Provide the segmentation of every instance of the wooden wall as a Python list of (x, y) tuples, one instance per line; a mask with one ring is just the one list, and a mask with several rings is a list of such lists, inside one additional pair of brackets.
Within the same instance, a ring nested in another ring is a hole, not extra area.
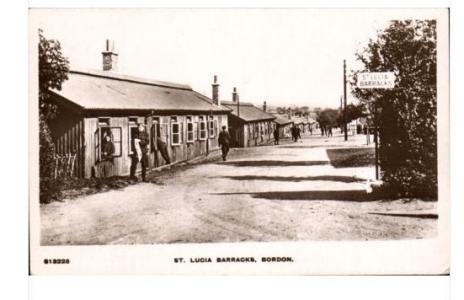
[(269, 121), (264, 121), (250, 122), (245, 124), (244, 129), (245, 132), (244, 137), (244, 147), (248, 147), (257, 146), (262, 144), (266, 144), (273, 141), (273, 133), (275, 126), (275, 122), (268, 120)]
[(238, 147), (251, 147), (256, 146), (261, 144), (265, 144), (273, 141), (273, 132), (276, 125), (274, 121), (270, 120), (266, 121), (261, 121), (251, 122), (245, 123), (236, 117), (232, 115), (229, 119), (229, 130), (234, 141), (233, 146)]
[[(144, 114), (116, 115), (109, 116), (104, 114), (96, 116), (89, 116), (84, 119), (85, 137), (85, 177), (92, 177), (95, 173), (94, 168), (96, 164), (95, 155), (95, 133), (98, 128), (98, 117), (110, 117), (110, 127), (120, 127), (122, 135), (121, 140), (122, 149), (121, 156), (114, 158), (114, 175), (124, 176), (129, 175), (131, 162), (129, 131), (130, 125), (129, 118), (136, 118), (138, 123), (142, 123), (146, 125), (146, 129), (150, 137), (149, 154), (149, 168), (155, 168), (166, 164), (158, 150), (152, 146), (151, 127), (156, 119), (162, 129), (161, 139), (166, 142), (171, 163), (188, 160), (219, 150), (217, 136), (222, 125), (227, 125), (227, 115), (213, 115), (216, 125), (214, 137), (209, 137), (203, 141), (199, 140), (199, 119), (200, 115), (161, 115), (157, 114), (149, 115)], [(179, 145), (172, 145), (171, 126), (171, 118), (176, 116), (176, 121), (182, 125), (182, 143)], [(192, 118), (195, 133), (193, 143), (187, 143), (187, 126), (186, 121), (188, 116)], [(208, 115), (202, 115), (205, 120), (208, 120)], [(140, 163), (137, 168), (140, 170)]]
[(286, 138), (291, 138), (291, 129), (293, 125), (294, 124), (288, 123), (290, 124), (278, 125), (279, 135), (279, 136), (281, 139)]
[(84, 122), (82, 116), (73, 110), (63, 106), (58, 107), (59, 116), (49, 121), (49, 126), (52, 138), (56, 148), (57, 155), (76, 154), (74, 170), (74, 176), (80, 177), (84, 176), (85, 143), (84, 130)]

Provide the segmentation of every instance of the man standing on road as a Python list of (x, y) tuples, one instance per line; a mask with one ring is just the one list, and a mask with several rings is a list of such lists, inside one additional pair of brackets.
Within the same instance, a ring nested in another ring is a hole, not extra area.
[(296, 140), (297, 142), (299, 138), (301, 141), (301, 130), (298, 126), (296, 129)]
[(158, 136), (156, 140), (158, 150), (159, 150), (161, 155), (167, 164), (170, 164), (170, 160), (168, 152), (166, 143)]
[(274, 138), (274, 141), (275, 145), (279, 145), (279, 131), (276, 125), (276, 129), (275, 127), (273, 134)]
[(130, 176), (132, 179), (136, 179), (135, 173), (138, 164), (140, 161), (142, 168), (142, 179), (145, 183), (146, 179), (146, 169), (148, 166), (148, 152), (149, 138), (148, 134), (145, 130), (145, 126), (141, 122), (138, 126), (138, 130), (136, 134), (132, 138), (133, 147), (134, 151), (133, 152), (131, 165), (130, 172)]
[(218, 143), (221, 148), (223, 161), (226, 161), (227, 156), (229, 149), (230, 142), (231, 138), (227, 130), (226, 131), (226, 126), (222, 126), (222, 130), (219, 135), (218, 139)]

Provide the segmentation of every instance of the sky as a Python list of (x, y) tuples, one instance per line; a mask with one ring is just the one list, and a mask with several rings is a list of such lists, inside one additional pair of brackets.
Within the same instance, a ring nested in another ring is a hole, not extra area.
[[(211, 85), (214, 75), (218, 76), (220, 100), (231, 100), (233, 87), (237, 87), (241, 100), (260, 105), (265, 101), (271, 106), (338, 107), (343, 90), (343, 59), (347, 62), (347, 71), (362, 68), (354, 54), (366, 46), (370, 38), (375, 39), (378, 30), (386, 28), (391, 20), (417, 16), (418, 10), (320, 9), (155, 9), (33, 9), (30, 13), (30, 34), (42, 27), (45, 37), (60, 40), (64, 56), (69, 57), (71, 69), (102, 69), (102, 54), (106, 39), (114, 40), (115, 50), (119, 55), (118, 73), (158, 80), (187, 84), (197, 91), (211, 97)], [(354, 98), (348, 93), (348, 102), (356, 102)], [(421, 10), (425, 14), (431, 11)]]

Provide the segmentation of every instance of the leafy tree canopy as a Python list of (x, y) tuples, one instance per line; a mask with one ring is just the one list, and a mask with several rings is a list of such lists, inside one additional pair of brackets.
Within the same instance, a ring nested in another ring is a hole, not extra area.
[(338, 122), (340, 114), (340, 111), (337, 109), (326, 109), (319, 111), (317, 114), (317, 120), (316, 120), (320, 125), (322, 127), (330, 126), (335, 127), (333, 126), (338, 126)]
[(56, 107), (48, 102), (50, 95), (50, 90), (55, 89), (60, 90), (63, 82), (68, 79), (69, 65), (68, 59), (62, 55), (60, 41), (45, 38), (41, 29), (39, 29), (39, 83), (39, 102), (40, 112), (46, 120), (53, 118), (56, 113)]
[[(436, 105), (437, 96), (436, 73), (437, 69), (436, 46), (436, 20), (406, 20), (404, 21), (392, 21), (389, 27), (379, 32), (376, 40), (371, 40), (365, 49), (357, 54), (357, 58), (364, 64), (364, 69), (353, 73), (352, 92), (372, 113), (377, 107), (380, 138), (380, 164), (384, 180), (397, 187), (400, 193), (410, 195), (420, 193), (435, 196), (437, 192), (437, 128)], [(366, 71), (373, 72), (382, 72), (389, 71), (394, 72), (396, 79), (394, 88), (389, 90), (381, 89), (360, 89), (356, 87), (357, 73)]]

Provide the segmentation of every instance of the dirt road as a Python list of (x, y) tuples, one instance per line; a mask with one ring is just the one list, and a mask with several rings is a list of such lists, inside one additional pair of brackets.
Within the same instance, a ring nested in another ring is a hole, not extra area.
[[(184, 243), (199, 242), (275, 241), (294, 240), (364, 240), (425, 238), (436, 234), (436, 219), (427, 217), (429, 213), (436, 213), (436, 203), (417, 200), (375, 201), (362, 201), (366, 191), (366, 180), (374, 176), (374, 167), (335, 168), (330, 164), (326, 151), (329, 147), (348, 146), (340, 137), (331, 138), (311, 137), (299, 142), (276, 146), (266, 146), (232, 151), (227, 162), (213, 162), (195, 165), (159, 178), (161, 184), (141, 183), (122, 189), (53, 203), (41, 206), (42, 235), (41, 240), (43, 245)], [(362, 136), (347, 143), (355, 147), (362, 145), (366, 140)]]

